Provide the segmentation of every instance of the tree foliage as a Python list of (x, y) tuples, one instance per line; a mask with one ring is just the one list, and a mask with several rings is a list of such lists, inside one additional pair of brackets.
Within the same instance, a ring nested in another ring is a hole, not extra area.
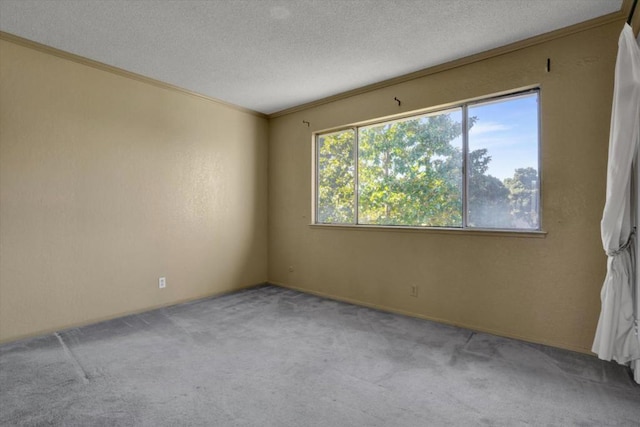
[(318, 205), (317, 214), (318, 223), (355, 223), (354, 203), (355, 187), (354, 181), (355, 167), (354, 155), (355, 145), (355, 131), (350, 129), (345, 131), (327, 135), (319, 136), (317, 157), (318, 165), (317, 190), (317, 201)]
[[(463, 217), (462, 125), (453, 112), (358, 128), (357, 208), (359, 224), (460, 227)], [(487, 148), (469, 152), (468, 165), (469, 170), (467, 204), (468, 226), (486, 228), (538, 228), (537, 195), (537, 170), (533, 168), (516, 169), (513, 177), (503, 181), (487, 173), (491, 159)], [(355, 223), (356, 181), (355, 130), (350, 130), (320, 136), (318, 140), (318, 195), (318, 223)], [(477, 118), (471, 117), (468, 122), (471, 129)]]
[(483, 148), (473, 151), (469, 153), (470, 172), (468, 190), (468, 224), (471, 226), (485, 228), (498, 228), (503, 227), (510, 222), (509, 190), (505, 186), (502, 181), (495, 177), (487, 174), (491, 158), (488, 154), (488, 150)]
[(522, 228), (538, 228), (539, 223), (538, 212), (538, 194), (539, 180), (537, 170), (531, 167), (519, 168), (515, 170), (513, 178), (509, 178), (505, 179), (505, 185), (510, 191), (509, 197), (511, 209), (511, 213), (515, 227)]
[(461, 135), (461, 125), (448, 114), (433, 116), (361, 128), (359, 136), (359, 186), (359, 219), (362, 224), (440, 226), (460, 226), (462, 218), (461, 167), (460, 147), (451, 143)]

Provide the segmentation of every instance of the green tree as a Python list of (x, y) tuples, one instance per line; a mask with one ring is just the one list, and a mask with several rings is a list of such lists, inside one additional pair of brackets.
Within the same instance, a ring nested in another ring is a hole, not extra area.
[(361, 128), (359, 136), (359, 177), (359, 221), (365, 224), (443, 226), (460, 226), (462, 218), (461, 166), (460, 145), (451, 143), (461, 135), (462, 128), (461, 123), (453, 118), (453, 113), (430, 116)]
[(509, 189), (510, 193), (509, 197), (512, 216), (516, 226), (520, 228), (538, 228), (539, 224), (538, 211), (538, 174), (536, 169), (531, 166), (526, 168), (519, 168), (515, 170), (513, 178), (508, 178), (504, 180), (505, 186)]
[[(460, 136), (462, 129), (458, 113), (445, 113), (359, 128), (358, 141), (358, 217), (361, 224), (440, 226), (462, 226), (462, 149)], [(537, 199), (537, 173), (534, 168), (517, 169), (513, 179), (502, 181), (488, 174), (491, 157), (486, 147), (469, 153), (468, 220), (470, 226), (493, 228), (536, 228), (538, 219), (535, 203)], [(355, 223), (355, 130), (349, 130), (323, 135), (318, 138), (318, 223)], [(471, 117), (468, 122), (470, 129), (478, 119)]]
[(354, 203), (355, 181), (354, 175), (355, 171), (354, 153), (355, 147), (355, 131), (350, 129), (345, 131), (321, 136), (318, 138), (317, 157), (318, 164), (317, 199), (318, 206), (317, 213), (317, 221), (321, 223), (355, 223)]
[(469, 162), (470, 170), (468, 190), (468, 223), (470, 226), (491, 228), (509, 228), (511, 225), (511, 220), (509, 200), (509, 189), (497, 178), (491, 175), (487, 175), (488, 167), (492, 157), (488, 155), (488, 150), (485, 148), (472, 151), (469, 154)]

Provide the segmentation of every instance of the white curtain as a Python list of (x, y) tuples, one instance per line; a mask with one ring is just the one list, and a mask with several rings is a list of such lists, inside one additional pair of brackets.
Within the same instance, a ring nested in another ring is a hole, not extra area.
[[(630, 363), (634, 367), (640, 366), (640, 339), (637, 332), (636, 313), (634, 297), (636, 293), (635, 267), (636, 263), (633, 227), (633, 213), (631, 187), (633, 160), (637, 154), (640, 135), (640, 48), (631, 28), (627, 23), (619, 37), (618, 54), (616, 65), (607, 175), (606, 201), (601, 224), (601, 235), (604, 248), (608, 256), (607, 273), (601, 292), (602, 308), (592, 349), (603, 360), (614, 360), (622, 364)], [(640, 378), (636, 369), (636, 381)]]

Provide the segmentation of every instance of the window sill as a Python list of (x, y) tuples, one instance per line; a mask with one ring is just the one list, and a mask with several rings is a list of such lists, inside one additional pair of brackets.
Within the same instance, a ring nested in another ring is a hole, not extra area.
[(399, 232), (406, 233), (448, 234), (453, 235), (466, 235), (485, 236), (531, 238), (545, 238), (548, 232), (541, 230), (521, 230), (499, 229), (482, 229), (434, 227), (389, 226), (369, 225), (324, 224), (309, 224), (309, 228), (316, 229), (355, 231)]

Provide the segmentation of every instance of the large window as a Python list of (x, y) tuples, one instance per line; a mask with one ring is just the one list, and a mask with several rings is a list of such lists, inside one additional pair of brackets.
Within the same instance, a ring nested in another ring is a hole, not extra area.
[(540, 230), (539, 207), (540, 192), (539, 155), (539, 127), (538, 90), (461, 104), (455, 108), (316, 135), (316, 224), (334, 224), (529, 230)]

